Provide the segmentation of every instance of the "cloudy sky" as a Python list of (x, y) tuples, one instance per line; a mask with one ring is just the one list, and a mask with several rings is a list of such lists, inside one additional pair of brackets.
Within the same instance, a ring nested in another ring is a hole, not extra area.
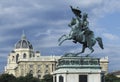
[[(33, 44), (34, 50), (39, 50), (42, 56), (43, 55), (62, 55), (67, 52), (79, 52), (81, 49), (81, 45), (72, 43), (72, 41), (68, 41), (64, 42), (62, 46), (58, 46), (58, 39), (61, 35), (69, 33), (70, 29), (67, 24), (71, 21), (71, 18), (75, 16), (74, 15), (71, 11), (70, 7), (68, 6), (72, 5), (74, 7), (79, 7), (83, 13), (85, 12), (89, 14), (88, 16), (89, 24), (89, 28), (94, 31), (96, 37), (98, 36), (102, 37), (104, 45), (105, 50), (101, 50), (97, 43), (94, 47), (95, 51), (91, 56), (99, 57), (103, 57), (108, 56), (109, 58), (109, 71), (113, 71), (120, 70), (120, 64), (119, 66), (120, 58), (120, 51), (119, 53), (120, 47), (120, 32), (119, 34), (120, 28), (120, 0), (0, 0), (0, 64), (1, 62), (0, 70), (3, 69), (4, 65), (6, 65), (8, 53), (14, 49), (15, 42), (16, 43), (21, 37), (23, 29), (24, 30), (28, 40)], [(88, 48), (85, 52), (89, 52)]]

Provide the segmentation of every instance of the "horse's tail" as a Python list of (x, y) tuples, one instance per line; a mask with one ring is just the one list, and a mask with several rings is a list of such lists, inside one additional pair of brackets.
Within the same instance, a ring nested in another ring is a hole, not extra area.
[(97, 37), (96, 39), (101, 49), (104, 49), (102, 39), (101, 37)]

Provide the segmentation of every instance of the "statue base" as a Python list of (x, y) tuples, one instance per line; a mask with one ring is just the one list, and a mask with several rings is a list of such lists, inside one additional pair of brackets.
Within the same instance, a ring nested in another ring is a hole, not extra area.
[[(82, 54), (82, 52), (78, 52), (80, 53), (66, 53), (61, 57), (75, 57)], [(86, 54), (85, 58), (86, 57), (87, 57), (91, 54)]]
[(88, 57), (84, 56), (63, 56), (58, 60), (58, 64), (56, 70), (53, 74), (54, 80), (53, 82), (102, 82), (103, 79), (100, 77), (103, 77), (104, 74), (102, 73), (100, 65), (99, 58)]

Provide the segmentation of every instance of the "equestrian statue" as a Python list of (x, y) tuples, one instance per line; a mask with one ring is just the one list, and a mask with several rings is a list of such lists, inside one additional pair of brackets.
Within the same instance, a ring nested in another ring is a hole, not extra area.
[[(64, 41), (69, 40), (73, 40), (73, 43), (78, 43), (82, 44), (82, 51), (77, 53), (70, 53), (74, 56), (77, 56), (82, 53), (84, 53), (86, 48), (89, 48), (91, 52), (85, 56), (88, 56), (92, 53), (94, 52), (93, 46), (96, 44), (96, 40), (97, 41), (101, 49), (104, 49), (102, 39), (101, 37), (96, 37), (95, 38), (94, 33), (93, 31), (89, 29), (89, 23), (87, 19), (88, 18), (88, 14), (86, 13), (81, 14), (81, 12), (78, 8), (74, 8), (71, 6), (70, 6), (73, 13), (74, 13), (75, 17), (73, 17), (71, 21), (68, 25), (71, 29), (70, 33), (67, 35), (65, 35), (65, 34), (61, 36), (58, 40), (59, 42), (59, 47)], [(68, 54), (64, 55), (66, 56), (70, 55)]]

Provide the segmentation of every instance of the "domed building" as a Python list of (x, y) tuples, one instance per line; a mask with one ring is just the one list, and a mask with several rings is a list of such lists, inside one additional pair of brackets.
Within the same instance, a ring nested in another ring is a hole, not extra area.
[(14, 48), (10, 53), (8, 57), (7, 67), (6, 65), (5, 69), (5, 73), (12, 74), (17, 77), (22, 76), (24, 76), (29, 73), (33, 74), (34, 77), (42, 78), (45, 74), (50, 74), (55, 70), (56, 62), (60, 57), (61, 56), (52, 57), (54, 56), (41, 56), (39, 51), (34, 51), (32, 44), (28, 41), (25, 35), (26, 34), (22, 34), (21, 39), (16, 43)]

